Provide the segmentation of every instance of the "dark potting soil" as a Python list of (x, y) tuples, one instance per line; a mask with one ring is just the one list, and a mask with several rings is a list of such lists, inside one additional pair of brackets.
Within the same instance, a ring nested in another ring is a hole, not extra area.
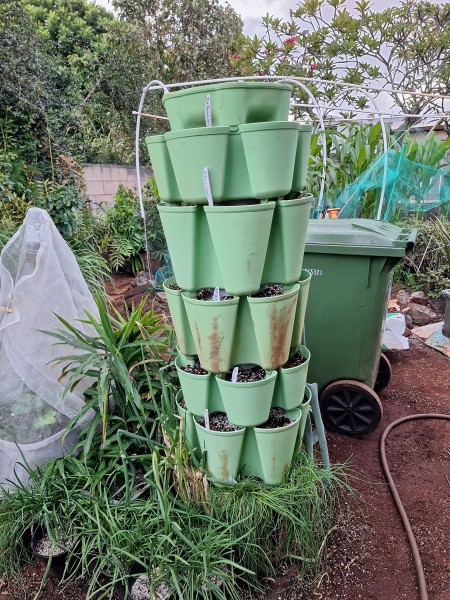
[(265, 286), (257, 293), (250, 296), (254, 298), (258, 298), (271, 297), (281, 295), (284, 293), (283, 285), (275, 283), (273, 284), (269, 284)]
[[(216, 412), (209, 415), (209, 419), (210, 429), (214, 431), (225, 432), (229, 432), (241, 430), (243, 428), (233, 424), (228, 421), (226, 413), (222, 412)], [(206, 427), (204, 419), (199, 419), (198, 422), (201, 426)]]
[(269, 419), (264, 423), (258, 426), (258, 428), (268, 429), (277, 428), (283, 427), (293, 422), (290, 419), (286, 417), (285, 410), (282, 408), (276, 408), (271, 408), (269, 415)]
[(180, 367), (181, 369), (187, 373), (188, 373), (196, 375), (206, 375), (210, 374), (204, 369), (203, 369), (198, 361), (197, 361), (192, 365), (185, 365)]
[[(237, 382), (241, 383), (244, 382), (254, 382), (259, 381), (265, 379), (266, 375), (266, 371), (261, 367), (257, 365), (253, 367), (247, 368), (249, 367), (242, 368), (238, 365), (236, 366), (240, 369), (238, 371)], [(232, 374), (234, 369), (232, 369), (226, 373), (225, 378), (226, 381), (232, 381)]]
[(177, 285), (179, 284), (174, 283), (166, 286), (167, 288), (172, 290), (181, 291), (181, 288)]
[(182, 398), (178, 401), (178, 404), (182, 409), (186, 409), (187, 408), (186, 405), (184, 398)]
[(304, 363), (306, 360), (305, 356), (299, 351), (298, 351), (290, 357), (289, 358), (287, 362), (283, 365), (282, 364), (282, 368), (286, 369), (295, 367), (300, 365)]
[[(197, 291), (197, 300), (208, 301), (213, 301), (214, 299), (214, 289), (212, 288), (204, 288)], [(221, 292), (220, 301), (229, 300), (233, 299), (233, 296), (225, 294), (223, 296), (223, 289)]]

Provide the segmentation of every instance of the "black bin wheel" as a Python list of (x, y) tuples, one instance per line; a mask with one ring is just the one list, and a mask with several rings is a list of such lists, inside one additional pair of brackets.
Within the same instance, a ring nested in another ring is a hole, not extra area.
[(325, 388), (320, 397), (320, 409), (325, 426), (330, 430), (340, 434), (351, 436), (362, 436), (372, 432), (377, 428), (383, 413), (382, 404), (377, 394), (369, 387), (363, 383), (353, 380), (340, 380), (334, 382)]
[(390, 362), (385, 354), (381, 353), (379, 363), (379, 367), (374, 387), (374, 389), (377, 393), (384, 389), (389, 384), (392, 374), (392, 368)]

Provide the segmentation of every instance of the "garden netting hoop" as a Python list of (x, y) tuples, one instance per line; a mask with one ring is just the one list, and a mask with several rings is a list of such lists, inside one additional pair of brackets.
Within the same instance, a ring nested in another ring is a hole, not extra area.
[(54, 360), (68, 352), (64, 347), (54, 343), (54, 339), (42, 331), (53, 331), (63, 327), (56, 314), (87, 333), (87, 325), (78, 321), (86, 318), (86, 311), (93, 315), (97, 315), (97, 307), (78, 266), (76, 259), (45, 210), (30, 207), (21, 227), (6, 244), (0, 255), (0, 486), (7, 486), (9, 481), (18, 480), (27, 483), (27, 473), (24, 464), (35, 467), (61, 455), (75, 444), (80, 429), (75, 428), (63, 439), (65, 427), (84, 405), (83, 394), (91, 382), (86, 377), (74, 391), (65, 392), (65, 382), (59, 380), (63, 365), (55, 365)]

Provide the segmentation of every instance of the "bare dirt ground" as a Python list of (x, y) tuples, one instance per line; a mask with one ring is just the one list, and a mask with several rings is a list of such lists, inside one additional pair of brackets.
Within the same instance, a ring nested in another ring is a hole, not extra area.
[[(400, 417), (418, 413), (450, 413), (450, 360), (411, 337), (411, 350), (386, 352), (394, 368), (391, 383), (380, 395), (383, 403), (384, 416), (377, 430), (363, 439), (328, 434), (328, 443), (332, 462), (348, 462), (353, 475), (351, 481), (355, 497), (343, 496), (326, 552), (326, 566), (318, 578), (301, 587), (295, 581), (295, 571), (290, 571), (278, 579), (265, 597), (269, 600), (415, 600), (418, 596), (414, 569), (409, 546), (399, 517), (382, 474), (379, 458), (379, 440), (386, 426)], [(421, 554), (427, 580), (429, 600), (450, 600), (450, 422), (429, 420), (401, 425), (390, 434), (387, 444), (387, 456), (390, 468), (415, 534)], [(27, 600), (33, 598), (39, 587), (42, 570), (38, 565), (28, 565), (16, 580), (8, 584), (0, 579), (0, 600)], [(39, 598), (43, 600), (83, 600), (86, 595), (84, 582), (76, 582), (61, 590), (57, 588), (57, 582), (49, 578)], [(128, 282), (122, 281), (122, 293)]]

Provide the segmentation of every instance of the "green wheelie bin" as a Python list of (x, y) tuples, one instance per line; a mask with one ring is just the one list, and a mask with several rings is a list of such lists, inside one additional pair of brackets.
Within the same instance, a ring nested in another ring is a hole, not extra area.
[(381, 340), (391, 285), (393, 268), (414, 245), (417, 231), (378, 221), (362, 219), (325, 219), (309, 221), (303, 266), (311, 275), (311, 279), (304, 328), (304, 342), (311, 354), (308, 379), (318, 383), (322, 416), (325, 424), (329, 429), (342, 434), (360, 436), (375, 430), (382, 416), (382, 406), (377, 392), (389, 383), (391, 371), (389, 361), (381, 352)]

